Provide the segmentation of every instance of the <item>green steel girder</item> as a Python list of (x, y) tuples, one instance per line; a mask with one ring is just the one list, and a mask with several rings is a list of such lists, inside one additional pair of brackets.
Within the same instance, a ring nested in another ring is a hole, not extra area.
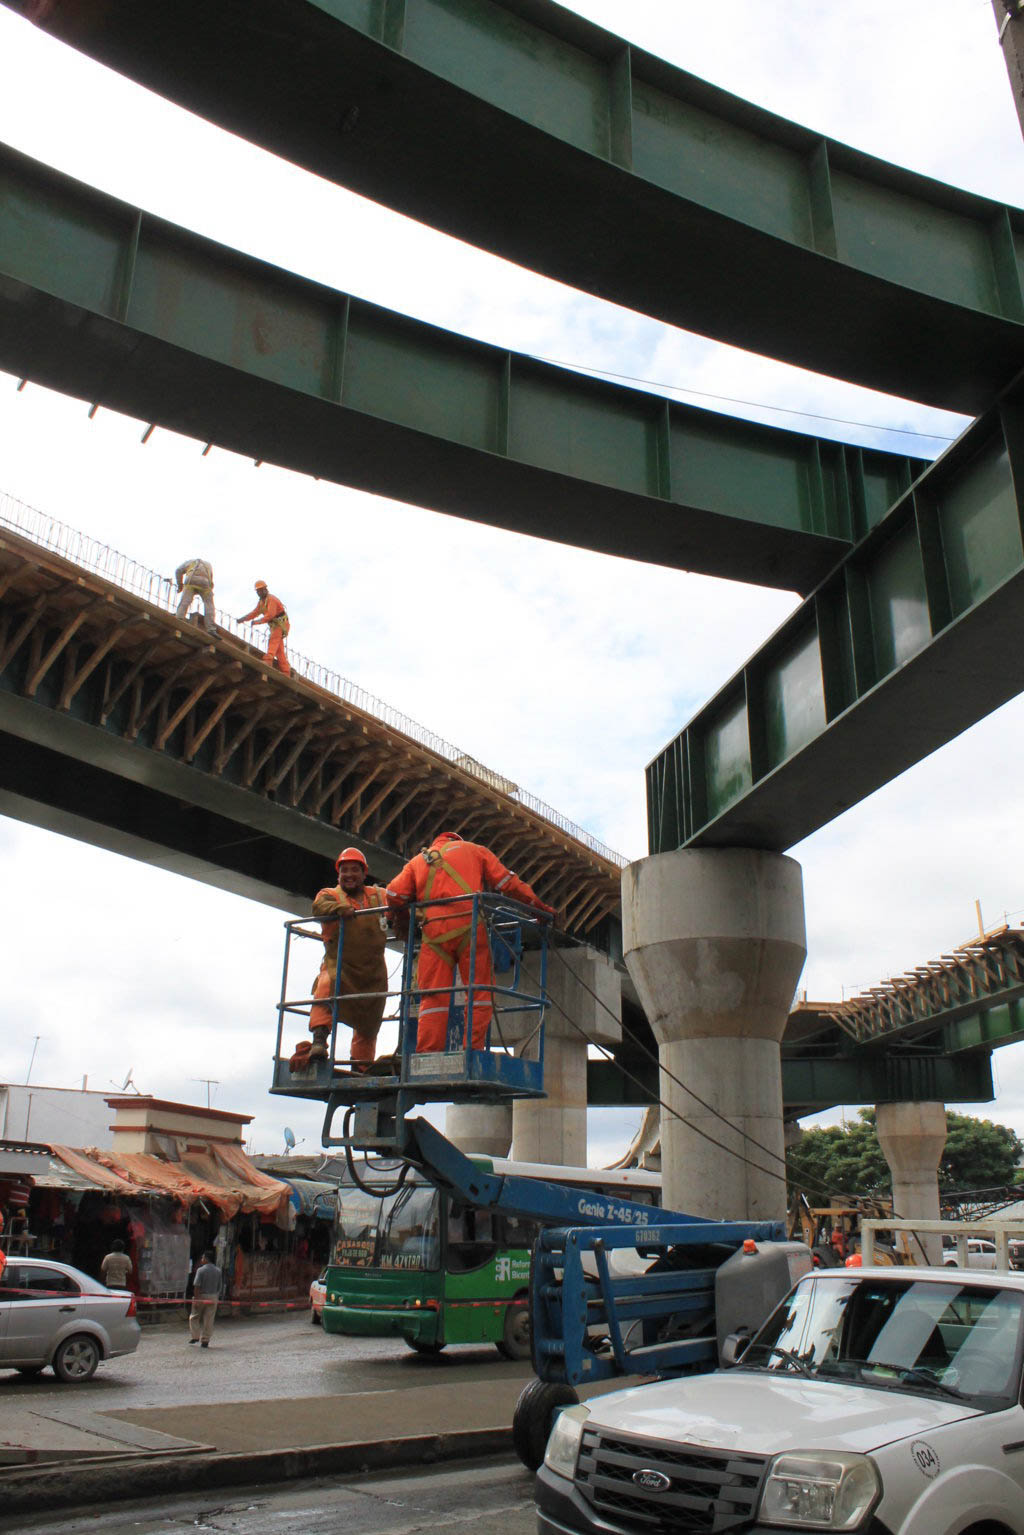
[(240, 453), (351, 486), (517, 531), (626, 557), (799, 591), (810, 590), (924, 467), (919, 461), (760, 426), (597, 381), (423, 324), (318, 285), (157, 220), (8, 149), (0, 149), (0, 368)]
[(942, 1051), (951, 1055), (961, 1052), (985, 1051), (1000, 1046), (1016, 1043), (1024, 1038), (1024, 999), (1017, 997), (947, 1022), (941, 1030)]
[[(826, 1058), (782, 1055), (782, 1081), (784, 1112), (789, 1119), (844, 1104), (926, 1101), (954, 1103), (987, 1102), (995, 1097), (989, 1052), (980, 1050), (970, 1055), (907, 1055), (861, 1051), (851, 1057)], [(628, 1078), (613, 1061), (595, 1060), (587, 1062), (588, 1104), (592, 1106), (645, 1106), (658, 1100), (658, 1075), (656, 1066), (630, 1061)]]
[(650, 849), (660, 853), (682, 846), (749, 846), (780, 850), (790, 847), (1024, 689), (1024, 381), (1017, 380), (897, 502), (881, 522), (647, 768)]
[(3, 1), (38, 18), (48, 31), (222, 126), (377, 201), (577, 287), (704, 334), (863, 384), (974, 414), (1024, 366), (1024, 214), (850, 149), (722, 91), (545, 0), (177, 0)]
[[(841, 1003), (833, 1016), (840, 1029), (860, 1044), (877, 1039), (918, 1038), (923, 1033), (970, 1018), (973, 1026), (963, 1033), (964, 1041), (980, 1033), (975, 1044), (985, 1044), (987, 1028), (992, 1027), (996, 1036), (1006, 1031), (1005, 1006), (1024, 996), (1024, 931), (1008, 928), (918, 969)], [(954, 1044), (952, 1036), (945, 1036), (947, 1053), (972, 1046), (965, 1043)], [(1001, 1008), (1001, 1022), (983, 1023), (990, 1010)]]

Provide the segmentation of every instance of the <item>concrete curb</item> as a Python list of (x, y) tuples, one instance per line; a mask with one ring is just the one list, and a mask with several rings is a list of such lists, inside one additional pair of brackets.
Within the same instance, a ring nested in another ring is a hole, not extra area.
[(0, 1469), (0, 1529), (16, 1529), (7, 1516), (14, 1514), (44, 1513), (57, 1509), (232, 1486), (253, 1485), (319, 1476), (343, 1475), (511, 1452), (511, 1428), (492, 1428), (403, 1438), (387, 1442), (361, 1442), (250, 1452), (201, 1452), (189, 1455), (117, 1457), (116, 1463), (94, 1462), (87, 1466), (52, 1462), (34, 1469)]

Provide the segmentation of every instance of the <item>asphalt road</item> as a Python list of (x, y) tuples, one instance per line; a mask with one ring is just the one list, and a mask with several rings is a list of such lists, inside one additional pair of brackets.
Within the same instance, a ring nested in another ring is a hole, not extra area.
[(245, 1489), (221, 1498), (211, 1494), (119, 1504), (78, 1514), (19, 1516), (17, 1530), (38, 1535), (182, 1535), (186, 1531), (220, 1535), (369, 1535), (409, 1535), (421, 1531), (460, 1531), (472, 1525), (473, 1535), (533, 1535), (536, 1527), (532, 1498), (533, 1476), (517, 1464), (497, 1460), (398, 1475), (328, 1478), (267, 1488)]
[(503, 1360), (492, 1345), (451, 1347), (437, 1359), (417, 1355), (398, 1339), (362, 1339), (330, 1335), (311, 1325), (307, 1311), (251, 1319), (218, 1319), (209, 1350), (189, 1345), (185, 1323), (144, 1328), (138, 1352), (101, 1364), (91, 1382), (72, 1386), (60, 1385), (49, 1371), (31, 1380), (13, 1373), (0, 1373), (0, 1407), (25, 1399), (106, 1412), (130, 1409), (273, 1398), (326, 1396), (355, 1391), (394, 1390), (408, 1384), (529, 1377), (531, 1367)]

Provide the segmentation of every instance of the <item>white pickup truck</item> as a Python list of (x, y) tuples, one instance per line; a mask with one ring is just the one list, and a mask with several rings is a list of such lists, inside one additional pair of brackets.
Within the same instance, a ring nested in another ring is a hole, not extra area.
[(564, 1410), (556, 1418), (536, 1487), (539, 1535), (689, 1535), (694, 1532), (770, 1535), (811, 1531), (858, 1531), (865, 1535), (1024, 1535), (1024, 1274), (888, 1267), (816, 1271), (799, 1282), (749, 1343), (733, 1336), (723, 1352), (738, 1362), (712, 1374), (636, 1386)]

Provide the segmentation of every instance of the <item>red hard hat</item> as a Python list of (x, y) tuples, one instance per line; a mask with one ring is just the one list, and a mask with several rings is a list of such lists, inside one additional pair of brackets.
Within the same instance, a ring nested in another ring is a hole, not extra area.
[(845, 1259), (845, 1266), (849, 1268), (861, 1267), (863, 1261), (861, 1253), (855, 1253)]
[(435, 840), (454, 841), (462, 841), (463, 839), (459, 833), (452, 831), (447, 831), (440, 834), (440, 836)]
[(362, 865), (364, 869), (368, 868), (367, 860), (363, 853), (358, 849), (350, 847), (343, 850), (338, 856), (335, 866), (337, 870), (343, 862), (356, 862)]

